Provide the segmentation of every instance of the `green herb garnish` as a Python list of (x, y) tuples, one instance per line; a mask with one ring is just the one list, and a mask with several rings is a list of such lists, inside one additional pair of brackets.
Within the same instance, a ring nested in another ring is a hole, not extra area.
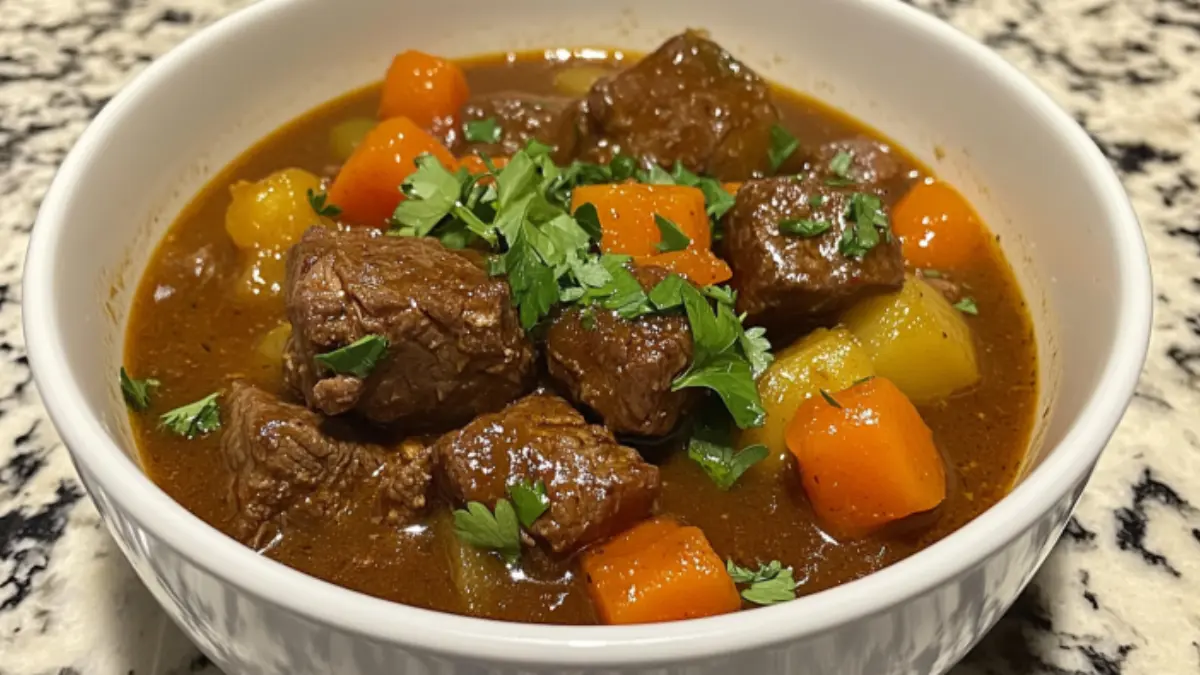
[(834, 177), (826, 180), (826, 183), (832, 186), (843, 186), (852, 184), (855, 182), (849, 174), (853, 158), (853, 153), (848, 151), (840, 151), (829, 161), (829, 169)]
[(975, 316), (979, 314), (977, 305), (974, 299), (970, 297), (964, 297), (952, 306), (963, 313)]
[(324, 217), (335, 218), (341, 214), (342, 210), (341, 208), (331, 203), (327, 203), (328, 196), (326, 192), (315, 192), (310, 187), (306, 192), (308, 201), (311, 207), (318, 216)]
[(687, 170), (681, 163), (677, 161), (672, 172), (672, 176), (676, 184), (698, 188), (704, 193), (706, 204), (706, 211), (712, 221), (714, 232), (718, 231), (717, 225), (721, 219), (736, 203), (735, 197), (725, 190), (724, 186), (717, 180), (710, 177), (697, 175)]
[(835, 408), (841, 409), (843, 407), (830, 393), (823, 389), (822, 388), (819, 392), (822, 398), (831, 406)]
[(768, 150), (768, 157), (772, 172), (777, 172), (784, 163), (799, 147), (799, 142), (786, 128), (776, 123), (770, 130), (770, 146)]
[(125, 368), (121, 367), (119, 373), (119, 380), (123, 396), (127, 404), (133, 411), (140, 412), (149, 408), (152, 391), (160, 386), (160, 381), (150, 378), (139, 380), (130, 377)]
[(167, 429), (180, 436), (190, 439), (207, 434), (220, 428), (221, 424), (218, 400), (220, 392), (215, 392), (199, 400), (172, 410), (162, 415), (159, 422), (160, 426)]
[(316, 355), (315, 360), (333, 372), (340, 375), (351, 375), (361, 379), (367, 377), (375, 367), (378, 361), (386, 352), (390, 342), (384, 336), (371, 334), (363, 337), (350, 344), (330, 352)]
[(851, 195), (847, 209), (847, 215), (851, 221), (839, 241), (839, 251), (848, 258), (861, 259), (881, 241), (881, 237), (890, 241), (892, 236), (889, 227), (889, 223), (880, 198), (870, 194), (858, 192)]
[(669, 219), (656, 213), (654, 216), (655, 222), (660, 232), (661, 240), (655, 247), (658, 252), (670, 252), (684, 250), (691, 244), (691, 240), (680, 228), (676, 223)]
[(465, 125), (465, 138), (467, 142), (476, 143), (496, 143), (501, 139), (502, 132), (495, 118), (488, 118), (484, 119), (467, 121)]
[(771, 605), (796, 599), (795, 591), (798, 585), (795, 581), (792, 567), (783, 567), (779, 561), (772, 561), (766, 564), (761, 564), (757, 570), (752, 570), (738, 566), (730, 558), (727, 562), (727, 573), (737, 585), (750, 585), (740, 593), (744, 599), (757, 605)]
[(766, 416), (756, 386), (751, 363), (746, 351), (743, 325), (728, 304), (718, 302), (715, 316), (704, 295), (689, 284), (683, 284), (680, 289), (692, 333), (694, 344), (693, 361), (690, 368), (672, 382), (672, 391), (688, 387), (703, 387), (711, 389), (722, 399), (740, 429), (761, 426)]
[(598, 242), (602, 239), (602, 225), (595, 205), (589, 202), (581, 205), (573, 214), (575, 219), (593, 241)]
[(539, 480), (532, 484), (527, 481), (522, 481), (508, 485), (508, 492), (521, 525), (527, 529), (544, 513), (548, 510), (550, 503), (544, 481)]
[(496, 551), (501, 554), (507, 563), (514, 564), (519, 560), (521, 551), (520, 530), (517, 515), (509, 500), (502, 499), (497, 502), (493, 513), (481, 502), (469, 502), (465, 509), (458, 509), (453, 512), (454, 523), (457, 536), (466, 543), (477, 548)]
[(749, 446), (735, 454), (732, 447), (714, 444), (694, 437), (688, 443), (688, 457), (699, 464), (721, 491), (728, 491), (741, 475), (752, 466), (766, 458), (769, 452), (765, 445), (757, 444)]
[(829, 222), (824, 220), (802, 219), (790, 219), (779, 222), (779, 229), (782, 234), (798, 236), (806, 238), (816, 237), (830, 230), (832, 226)]
[(930, 279), (940, 279), (945, 276), (939, 271), (935, 269), (921, 269), (920, 272), (922, 277)]

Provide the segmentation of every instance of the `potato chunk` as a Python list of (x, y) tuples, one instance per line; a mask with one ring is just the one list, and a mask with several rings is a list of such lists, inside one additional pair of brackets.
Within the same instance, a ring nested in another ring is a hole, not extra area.
[(979, 373), (971, 331), (962, 315), (936, 289), (910, 275), (899, 292), (869, 298), (852, 307), (843, 317), (844, 322), (871, 355), (877, 374), (891, 380), (915, 403), (928, 403), (945, 397), (978, 381)]
[(230, 187), (231, 202), (226, 214), (226, 231), (242, 253), (243, 270), (237, 284), (238, 295), (246, 299), (279, 296), (286, 268), (284, 262), (287, 249), (298, 240), (311, 225), (333, 225), (329, 219), (318, 216), (306, 196), (310, 189), (315, 193), (321, 191), (320, 178), (306, 171), (292, 168), (278, 171), (256, 182), (239, 181)]
[(738, 442), (740, 447), (761, 443), (767, 447), (770, 454), (759, 466), (772, 472), (782, 466), (788, 452), (785, 441), (785, 431), (797, 408), (820, 391), (837, 392), (852, 386), (855, 382), (874, 375), (875, 371), (869, 355), (848, 330), (839, 327), (832, 329), (818, 329), (775, 355), (775, 359), (758, 381), (758, 389), (767, 415), (764, 426), (743, 431)]

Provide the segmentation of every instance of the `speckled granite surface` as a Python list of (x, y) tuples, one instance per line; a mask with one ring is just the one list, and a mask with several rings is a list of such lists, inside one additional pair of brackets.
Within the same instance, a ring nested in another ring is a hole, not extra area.
[[(1121, 173), (1143, 223), (1155, 268), (1156, 318), (1150, 356), (1134, 401), (1057, 549), (1018, 603), (954, 675), (1096, 674), (1159, 675), (1200, 671), (1200, 171), (1200, 0), (917, 0), (917, 4), (981, 39), (1038, 81), (1085, 126)], [(0, 675), (218, 674), (159, 611), (123, 560), (75, 478), (68, 457), (43, 412), (30, 378), (20, 327), (22, 257), (39, 201), (60, 161), (87, 123), (127, 79), (183, 37), (247, 0), (0, 0)]]

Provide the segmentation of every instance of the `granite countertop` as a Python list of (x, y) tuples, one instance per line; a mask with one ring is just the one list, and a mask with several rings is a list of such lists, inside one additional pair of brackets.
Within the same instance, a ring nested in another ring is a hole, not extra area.
[[(1155, 268), (1156, 314), (1150, 352), (1137, 394), (1056, 550), (1016, 605), (953, 675), (1157, 675), (1200, 671), (1200, 340), (1200, 0), (916, 0), (916, 4), (982, 40), (1035, 79), (1084, 126), (1121, 174), (1142, 222)], [(66, 452), (45, 415), (29, 372), (20, 325), (22, 260), (36, 209), (60, 161), (89, 121), (129, 77), (192, 32), (247, 0), (6, 0), (0, 13), (0, 675), (219, 674), (160, 611), (115, 547), (76, 478)]]

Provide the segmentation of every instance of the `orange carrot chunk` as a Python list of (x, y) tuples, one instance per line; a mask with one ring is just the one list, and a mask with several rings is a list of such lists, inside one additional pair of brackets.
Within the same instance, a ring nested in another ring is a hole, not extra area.
[(602, 231), (601, 248), (604, 252), (630, 255), (635, 257), (655, 255), (660, 252), (657, 247), (663, 238), (655, 217), (659, 215), (675, 223), (691, 241), (687, 248), (711, 248), (711, 234), (703, 192), (696, 187), (626, 183), (618, 184), (582, 186), (575, 189), (572, 196), (572, 212), (587, 202), (593, 204), (597, 209)]
[(914, 186), (892, 210), (892, 229), (900, 239), (905, 260), (914, 268), (925, 268), (955, 270), (969, 266), (984, 250), (984, 232), (978, 218), (966, 200), (951, 186), (939, 181), (925, 181)]
[(891, 381), (877, 376), (834, 395), (824, 392), (800, 405), (786, 432), (787, 447), (796, 458), (805, 491), (821, 523), (836, 536), (856, 537), (896, 520), (937, 507), (946, 497), (945, 468), (930, 431), (911, 402)]
[(394, 117), (406, 116), (422, 128), (429, 128), (439, 119), (456, 117), (469, 97), (469, 89), (465, 75), (461, 68), (453, 62), (415, 50), (408, 50), (397, 55), (388, 69), (381, 94), (379, 118), (384, 120)]
[(728, 264), (708, 249), (689, 248), (682, 251), (671, 252), (637, 258), (640, 264), (658, 266), (680, 275), (699, 286), (719, 284), (729, 280), (732, 276), (732, 271)]
[(590, 595), (601, 620), (608, 624), (652, 623), (701, 617), (733, 612), (741, 607), (740, 596), (721, 559), (698, 528), (683, 526), (671, 518), (659, 517), (644, 522), (585, 553), (581, 565)]
[(366, 135), (342, 167), (329, 189), (328, 202), (342, 208), (341, 218), (348, 223), (380, 227), (384, 226), (403, 197), (400, 188), (401, 183), (416, 170), (415, 161), (421, 154), (430, 153), (451, 170), (456, 170), (457, 164), (452, 154), (438, 141), (405, 116), (384, 120)]

